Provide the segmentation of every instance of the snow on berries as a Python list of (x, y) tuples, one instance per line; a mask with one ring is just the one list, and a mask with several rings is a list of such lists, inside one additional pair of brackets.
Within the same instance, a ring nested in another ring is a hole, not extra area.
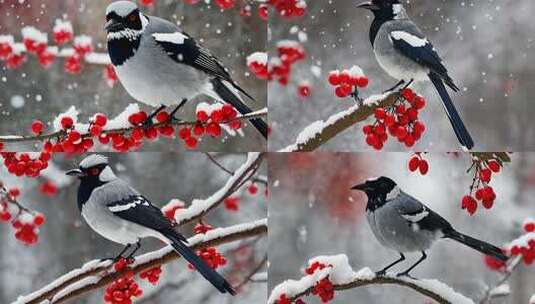
[(488, 184), (491, 182), (493, 174), (497, 174), (503, 165), (502, 161), (498, 158), (485, 160), (481, 159), (475, 154), (472, 159), (472, 164), (468, 171), (473, 173), (473, 178), (469, 193), (461, 198), (461, 208), (467, 211), (471, 215), (475, 214), (478, 208), (479, 203), (486, 209), (490, 209), (493, 207), (496, 196), (493, 188)]
[(328, 83), (335, 87), (335, 95), (340, 98), (344, 98), (349, 96), (355, 93), (358, 88), (363, 88), (367, 87), (369, 80), (360, 67), (354, 66), (349, 69), (340, 71), (336, 70), (330, 72), (328, 78)]
[(83, 57), (92, 52), (93, 52), (92, 39), (92, 37), (85, 35), (79, 35), (74, 38), (73, 47), (75, 51), (79, 56)]
[(276, 44), (277, 48), (278, 56), (274, 57), (270, 59), (268, 68), (269, 74), (269, 80), (275, 80), (279, 82), (279, 84), (284, 85), (284, 86), (288, 84), (293, 65), (300, 61), (304, 60), (306, 57), (306, 53), (304, 48), (300, 42), (292, 40), (281, 40)]
[(524, 219), (523, 226), (524, 232), (521, 236), (514, 240), (509, 243), (505, 248), (505, 252), (509, 255), (514, 257), (517, 256), (521, 256), (523, 261), (527, 265), (531, 265), (535, 260), (535, 220), (531, 218)]
[(175, 215), (178, 210), (186, 208), (185, 207), (185, 203), (182, 201), (178, 199), (171, 199), (170, 202), (161, 208), (162, 212), (171, 222), (175, 223)]
[(13, 50), (13, 45), (15, 44), (13, 36), (9, 35), (0, 35), (0, 60), (5, 60), (12, 54)]
[(410, 88), (404, 88), (400, 93), (394, 104), (385, 108), (381, 107), (375, 109), (374, 114), (375, 122), (364, 126), (362, 130), (366, 138), (366, 143), (370, 146), (377, 150), (381, 150), (388, 139), (389, 135), (396, 138), (408, 148), (413, 147), (425, 131), (425, 124), (419, 120), (419, 112), (424, 108), (426, 103), (424, 98), (415, 94)]
[(48, 42), (48, 38), (47, 34), (40, 31), (32, 26), (24, 26), (21, 31), (23, 42), (26, 48), (26, 52), (37, 54), (43, 52), (47, 46)]
[(414, 172), (419, 171), (421, 175), (425, 175), (428, 173), (429, 167), (427, 160), (423, 159), (422, 154), (423, 153), (415, 153), (410, 159), (408, 163), (408, 167), (410, 172)]
[(53, 28), (53, 35), (55, 43), (60, 46), (70, 42), (73, 38), (73, 28), (71, 22), (67, 20), (57, 19), (56, 18), (55, 23), (55, 24)]
[(255, 52), (250, 55), (246, 58), (246, 62), (248, 67), (253, 74), (259, 79), (266, 80), (269, 78), (268, 67), (268, 56), (266, 52)]

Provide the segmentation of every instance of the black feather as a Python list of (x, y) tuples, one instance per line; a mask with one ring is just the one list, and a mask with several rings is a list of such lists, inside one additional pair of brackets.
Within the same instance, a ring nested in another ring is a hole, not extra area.
[(488, 243), (484, 242), (463, 234), (452, 229), (451, 231), (446, 232), (444, 238), (449, 238), (459, 242), (465, 245), (482, 253), (493, 257), (504, 262), (508, 260), (508, 256), (504, 255), (502, 249)]

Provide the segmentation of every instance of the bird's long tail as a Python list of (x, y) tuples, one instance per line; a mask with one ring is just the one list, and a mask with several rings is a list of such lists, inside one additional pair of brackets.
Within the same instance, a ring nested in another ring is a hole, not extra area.
[(447, 233), (444, 237), (452, 239), (461, 243), (484, 254), (491, 256), (497, 259), (506, 262), (508, 258), (501, 249), (495, 246), (463, 234), (457, 231), (453, 230)]
[(451, 123), (455, 133), (461, 145), (465, 147), (469, 150), (473, 148), (474, 144), (473, 140), (458, 113), (450, 97), (442, 80), (438, 75), (434, 73), (430, 73), (428, 76), (434, 85), (441, 98), (444, 108), (449, 119)]
[(232, 286), (221, 275), (211, 268), (190, 248), (180, 239), (184, 239), (175, 231), (171, 229), (171, 230), (163, 232), (164, 236), (169, 239), (173, 248), (184, 258), (195, 267), (196, 270), (207, 280), (222, 293), (229, 293), (234, 296), (236, 293)]
[[(213, 89), (220, 99), (232, 105), (243, 115), (247, 114), (252, 112), (250, 108), (246, 105), (243, 102), (237, 93), (233, 92), (224, 82), (225, 81), (214, 77), (212, 80)], [(267, 139), (268, 133), (268, 128), (267, 124), (261, 118), (251, 119), (251, 122), (256, 129)], [(248, 94), (244, 93), (247, 96), (252, 99)], [(239, 89), (240, 91), (244, 92), (243, 90)], [(231, 84), (227, 82), (230, 86)]]

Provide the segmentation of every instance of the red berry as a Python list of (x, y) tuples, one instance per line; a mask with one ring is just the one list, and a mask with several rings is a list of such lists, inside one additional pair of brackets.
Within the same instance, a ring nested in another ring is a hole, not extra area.
[(428, 173), (429, 167), (428, 162), (425, 160), (420, 160), (419, 164), (419, 168), (420, 174), (425, 175)]
[(368, 78), (365, 76), (361, 76), (363, 77), (357, 77), (355, 82), (358, 87), (363, 88), (367, 86), (369, 82)]
[(473, 215), (475, 212), (477, 208), (477, 203), (475, 199), (472, 197), (467, 195), (462, 198), (462, 209), (466, 209), (469, 213), (471, 215)]
[(156, 120), (161, 123), (166, 122), (169, 120), (170, 116), (166, 111), (160, 111), (156, 116)]
[(105, 114), (100, 113), (96, 113), (94, 117), (94, 124), (100, 126), (100, 127), (104, 127), (105, 126), (107, 122), (107, 118)]
[(69, 129), (73, 127), (74, 122), (72, 118), (67, 116), (66, 116), (61, 119), (60, 123), (63, 129)]
[(489, 183), (491, 179), (492, 171), (486, 167), (479, 172), (479, 176), (480, 180), (484, 182), (485, 183)]
[(367, 135), (372, 133), (374, 129), (372, 125), (367, 125), (363, 126), (363, 132), (366, 136)]
[(185, 140), (191, 137), (191, 129), (190, 129), (186, 127), (185, 128), (181, 128), (178, 133), (179, 137), (184, 140)]
[(489, 163), (488, 161), (488, 166), (491, 171), (495, 173), (498, 173), (500, 171), (500, 167), (501, 167), (499, 163), (497, 161), (493, 160), (492, 159)]
[(204, 111), (201, 110), (196, 113), (197, 119), (198, 120), (202, 122), (204, 122), (208, 120), (209, 118), (208, 114)]
[(374, 114), (376, 118), (376, 119), (381, 120), (385, 119), (386, 115), (386, 112), (384, 108), (376, 108), (374, 112)]
[(526, 223), (525, 223), (523, 227), (526, 232), (534, 232), (535, 230), (535, 222), (528, 222)]
[(409, 166), (409, 170), (412, 172), (416, 171), (419, 168), (420, 160), (417, 156), (415, 156), (411, 158), (408, 165)]
[(329, 73), (329, 75), (328, 79), (329, 83), (333, 86), (337, 86), (341, 83), (340, 82), (339, 72), (335, 71), (333, 71)]
[(190, 149), (195, 149), (197, 147), (198, 141), (195, 137), (190, 137), (185, 140), (185, 142), (186, 146)]
[(36, 120), (32, 123), (31, 128), (32, 132), (37, 135), (41, 134), (43, 130), (44, 126), (44, 125), (40, 120)]
[(45, 220), (45, 218), (43, 214), (39, 213), (37, 213), (34, 218), (33, 221), (36, 226), (40, 226), (44, 224)]

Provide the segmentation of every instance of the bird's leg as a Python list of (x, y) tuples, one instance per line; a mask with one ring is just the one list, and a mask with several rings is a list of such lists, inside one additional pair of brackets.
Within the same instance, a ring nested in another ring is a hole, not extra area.
[(176, 112), (187, 102), (187, 100), (185, 97), (180, 103), (170, 114), (170, 119), (173, 120), (178, 120), (175, 117)]
[(386, 273), (386, 271), (395, 265), (405, 260), (405, 256), (400, 251), (400, 258), (392, 263), (388, 265), (384, 268), (375, 274), (378, 276), (384, 276)]
[(131, 244), (127, 244), (123, 249), (116, 257), (112, 258), (102, 258), (101, 261), (111, 260), (115, 262), (119, 260), (122, 256), (131, 246)]
[(354, 91), (350, 94), (351, 98), (352, 96), (354, 100), (361, 106), (362, 106), (363, 100), (359, 95), (359, 92), (357, 87), (355, 87)]
[(391, 88), (386, 90), (386, 91), (383, 92), (383, 94), (389, 92), (393, 91), (405, 83), (405, 80), (400, 80), (396, 85)]
[(409, 274), (411, 270), (412, 270), (419, 264), (427, 258), (426, 252), (422, 251), (422, 257), (413, 265), (405, 271), (403, 272), (398, 274), (397, 276), (405, 276), (412, 277)]
[(403, 89), (407, 89), (414, 81), (414, 79), (411, 79), (403, 88)]
[(161, 105), (160, 107), (150, 114), (143, 124), (145, 127), (149, 127), (153, 125), (153, 118), (159, 113), (167, 107), (165, 105)]
[(135, 245), (135, 247), (133, 251), (125, 258), (128, 260), (130, 260), (139, 249), (140, 249), (141, 245), (140, 241), (138, 241)]

